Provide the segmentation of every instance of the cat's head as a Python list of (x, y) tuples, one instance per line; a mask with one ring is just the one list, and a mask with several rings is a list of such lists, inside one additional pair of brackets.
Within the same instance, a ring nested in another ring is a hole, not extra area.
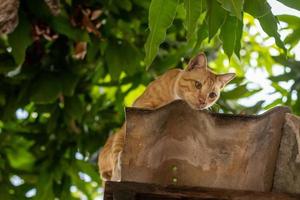
[(206, 57), (204, 53), (200, 53), (192, 59), (190, 61), (187, 67), (183, 72), (177, 83), (177, 89), (176, 87), (177, 94), (180, 98), (186, 101), (192, 108), (200, 110), (205, 109), (213, 105), (218, 99), (220, 95), (220, 92), (224, 87), (227, 83), (235, 77), (235, 73), (217, 74), (213, 73), (207, 66), (207, 61)]

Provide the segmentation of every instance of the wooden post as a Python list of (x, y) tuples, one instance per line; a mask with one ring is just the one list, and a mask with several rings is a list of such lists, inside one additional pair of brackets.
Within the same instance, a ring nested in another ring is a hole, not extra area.
[(124, 148), (121, 157), (120, 170), (119, 177), (114, 177), (114, 181), (118, 180), (131, 182), (152, 183), (162, 185), (185, 185), (198, 187), (220, 188), (238, 190), (246, 190), (267, 192), (272, 190), (274, 174), (282, 132), (282, 128), (285, 121), (285, 115), (290, 110), (285, 107), (277, 107), (261, 115), (233, 115), (212, 113), (204, 111), (193, 110), (184, 102), (176, 101), (156, 110), (146, 110), (135, 108), (127, 108), (126, 113), (126, 132)]

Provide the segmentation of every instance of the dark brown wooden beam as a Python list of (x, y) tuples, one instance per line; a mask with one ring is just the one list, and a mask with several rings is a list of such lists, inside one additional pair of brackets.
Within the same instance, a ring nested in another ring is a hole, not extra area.
[(165, 187), (153, 184), (140, 183), (130, 182), (106, 182), (105, 189), (104, 200), (166, 200), (300, 200), (300, 195), (279, 193), (247, 191), (221, 189), (198, 187), (188, 187), (178, 186), (174, 185)]

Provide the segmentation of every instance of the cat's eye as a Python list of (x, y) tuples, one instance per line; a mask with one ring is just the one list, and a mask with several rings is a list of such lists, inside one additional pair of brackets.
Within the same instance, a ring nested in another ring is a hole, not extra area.
[(217, 94), (215, 92), (211, 92), (209, 95), (209, 98), (213, 99), (213, 98), (217, 97)]
[(195, 81), (195, 86), (197, 89), (201, 89), (202, 85), (201, 82), (197, 81)]

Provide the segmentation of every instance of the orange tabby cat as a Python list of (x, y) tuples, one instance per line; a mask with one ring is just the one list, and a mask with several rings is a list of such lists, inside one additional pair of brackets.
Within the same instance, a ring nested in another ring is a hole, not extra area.
[[(220, 90), (231, 80), (234, 78), (235, 74), (233, 73), (222, 74), (218, 75), (213, 73), (207, 66), (207, 60), (205, 54), (201, 53), (189, 61), (186, 70), (174, 69), (168, 71), (157, 79), (150, 83), (143, 94), (134, 102), (133, 106), (142, 108), (155, 109), (171, 102), (177, 99), (185, 100), (193, 109), (201, 110), (212, 106), (218, 99), (220, 94)], [(118, 161), (123, 149), (125, 132), (125, 126), (124, 124), (120, 130), (109, 138), (100, 154), (98, 163), (102, 178), (105, 180), (110, 180), (114, 174), (119, 172), (119, 165)]]

